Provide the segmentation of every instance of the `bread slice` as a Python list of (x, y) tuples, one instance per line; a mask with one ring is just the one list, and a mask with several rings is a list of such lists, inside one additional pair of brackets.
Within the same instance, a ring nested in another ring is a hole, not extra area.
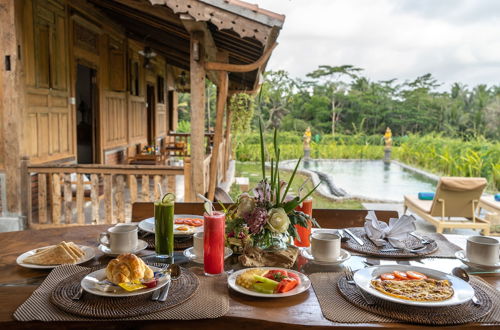
[(77, 253), (71, 248), (69, 244), (64, 241), (63, 241), (58, 245), (60, 245), (65, 249), (68, 254), (72, 256), (75, 260), (78, 260), (80, 258), (79, 253)]
[(47, 265), (70, 264), (74, 264), (81, 258), (77, 257), (75, 253), (71, 251), (66, 242), (62, 242), (57, 245), (40, 251), (31, 256), (26, 257), (22, 262), (26, 263), (41, 265)]
[(72, 251), (76, 254), (78, 259), (83, 258), (81, 257), (85, 256), (85, 252), (74, 243), (72, 242), (67, 242), (67, 244)]

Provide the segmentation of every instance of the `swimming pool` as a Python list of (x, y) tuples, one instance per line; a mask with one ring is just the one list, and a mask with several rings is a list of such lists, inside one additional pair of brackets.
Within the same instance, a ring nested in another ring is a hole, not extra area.
[[(329, 178), (335, 186), (344, 190), (348, 196), (354, 196), (363, 198), (369, 200), (403, 201), (405, 195), (412, 194), (416, 195), (419, 192), (434, 192), (436, 185), (436, 181), (428, 177), (405, 168), (394, 162), (386, 164), (381, 160), (317, 160), (313, 159), (302, 163), (299, 168), (322, 173)], [(295, 166), (296, 161), (282, 162), (283, 167), (291, 169)]]

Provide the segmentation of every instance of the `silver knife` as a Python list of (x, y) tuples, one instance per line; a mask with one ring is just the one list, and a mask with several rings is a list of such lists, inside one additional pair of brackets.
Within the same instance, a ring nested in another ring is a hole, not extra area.
[(348, 229), (344, 229), (344, 233), (345, 232), (353, 238), (359, 245), (363, 246), (364, 244), (364, 242), (358, 237), (354, 234)]
[(163, 291), (160, 295), (158, 299), (159, 302), (165, 302), (168, 294), (172, 279), (166, 285), (165, 289)]

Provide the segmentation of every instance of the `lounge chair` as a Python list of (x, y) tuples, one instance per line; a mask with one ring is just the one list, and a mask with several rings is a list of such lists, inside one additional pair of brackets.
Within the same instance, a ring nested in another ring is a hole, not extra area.
[(500, 235), (500, 201), (496, 201), (493, 194), (488, 196), (482, 196), (480, 199), (478, 209), (481, 215), (481, 211), (485, 211), (485, 219), (489, 221), (491, 226), (491, 231), (495, 233), (495, 235)]
[[(417, 196), (404, 196), (404, 214), (408, 209), (435, 226), (438, 233), (442, 233), (444, 228), (478, 229), (483, 230), (483, 235), (489, 235), (490, 231), (490, 226), (489, 222), (477, 216), (476, 211), (483, 191), (487, 184), (486, 179), (482, 178), (442, 177), (438, 184), (433, 201), (423, 200), (419, 200)], [(466, 218), (466, 221), (451, 220), (452, 216), (454, 218)]]

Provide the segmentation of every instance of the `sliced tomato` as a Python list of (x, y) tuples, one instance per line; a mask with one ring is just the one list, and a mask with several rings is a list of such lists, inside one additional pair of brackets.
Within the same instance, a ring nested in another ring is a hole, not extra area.
[(418, 280), (427, 279), (427, 276), (421, 273), (414, 271), (407, 271), (406, 273), (409, 279), (414, 279)]
[(299, 285), (301, 282), (300, 277), (296, 274), (292, 272), (289, 271), (288, 273), (288, 277), (296, 280), (298, 283)]
[(381, 280), (397, 280), (396, 276), (392, 273), (385, 273), (380, 276)]
[(198, 227), (203, 226), (203, 221), (197, 219), (193, 219), (192, 224), (192, 226)]
[(265, 277), (276, 281), (279, 282), (283, 279), (288, 277), (288, 273), (284, 270), (270, 270), (263, 276)]
[(400, 280), (408, 280), (408, 276), (407, 276), (406, 272), (398, 271), (394, 271), (393, 273), (396, 278)]
[(280, 281), (276, 289), (276, 292), (280, 293), (284, 293), (293, 290), (298, 284), (297, 280), (296, 280), (292, 278), (284, 278), (284, 279)]

